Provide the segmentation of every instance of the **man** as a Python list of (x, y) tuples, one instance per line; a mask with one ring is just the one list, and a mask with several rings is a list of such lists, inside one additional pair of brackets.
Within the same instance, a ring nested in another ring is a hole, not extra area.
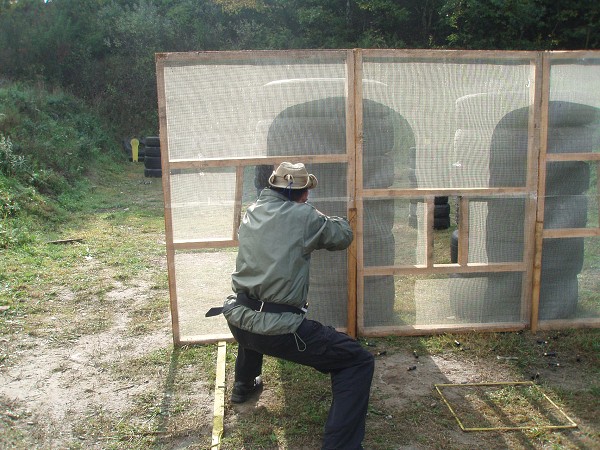
[(309, 190), (317, 186), (317, 177), (308, 173), (304, 165), (284, 162), (268, 178), (269, 186), (262, 191), (257, 201), (248, 208), (239, 230), (239, 249), (235, 271), (232, 275), (232, 287), (236, 295), (229, 298), (224, 305), (223, 312), (239, 348), (235, 368), (235, 381), (231, 399), (235, 403), (244, 402), (255, 392), (262, 388), (261, 371), (264, 354), (309, 366), (331, 375), (333, 400), (325, 426), (322, 449), (361, 449), (365, 431), (365, 421), (374, 366), (374, 357), (355, 340), (333, 328), (305, 318), (309, 283), (310, 252), (318, 249), (345, 250), (354, 238), (347, 219), (326, 216), (306, 202)]

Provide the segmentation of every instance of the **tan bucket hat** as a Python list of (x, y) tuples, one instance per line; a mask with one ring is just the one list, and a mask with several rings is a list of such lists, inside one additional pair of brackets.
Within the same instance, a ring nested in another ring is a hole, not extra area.
[(317, 179), (313, 174), (309, 174), (305, 168), (304, 164), (300, 163), (293, 164), (289, 162), (282, 162), (278, 167), (271, 175), (268, 180), (269, 184), (274, 187), (281, 188), (285, 188), (297, 190), (302, 189), (312, 189), (316, 187), (318, 183)]

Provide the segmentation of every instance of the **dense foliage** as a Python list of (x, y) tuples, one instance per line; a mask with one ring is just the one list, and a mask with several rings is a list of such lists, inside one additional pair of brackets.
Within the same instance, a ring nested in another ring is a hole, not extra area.
[(336, 48), (453, 48), (478, 49), (595, 49), (600, 47), (600, 2), (585, 0), (239, 0), (0, 0), (0, 77), (21, 80), (42, 80), (69, 90), (95, 107), (119, 127), (123, 135), (155, 134), (157, 130), (156, 93), (154, 56), (155, 52), (248, 49)]
[(49, 93), (42, 89), (27, 87), (17, 84), (11, 84), (0, 89), (0, 248), (22, 244), (34, 238), (32, 232), (40, 226), (51, 227), (62, 219), (71, 206), (74, 195), (84, 195), (94, 178), (116, 169), (119, 158), (123, 159), (108, 128), (79, 100), (71, 95), (60, 92)]

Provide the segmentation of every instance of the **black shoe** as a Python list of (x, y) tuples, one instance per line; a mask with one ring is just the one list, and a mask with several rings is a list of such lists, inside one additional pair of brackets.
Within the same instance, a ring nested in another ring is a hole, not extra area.
[(259, 374), (251, 383), (239, 382), (235, 382), (232, 393), (231, 400), (234, 403), (245, 403), (252, 394), (261, 390), (263, 386), (262, 379)]

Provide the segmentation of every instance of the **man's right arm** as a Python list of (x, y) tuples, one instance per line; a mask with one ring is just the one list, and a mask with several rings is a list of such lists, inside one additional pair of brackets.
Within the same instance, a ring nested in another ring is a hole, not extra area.
[(317, 215), (312, 218), (307, 235), (306, 248), (310, 251), (318, 249), (326, 249), (331, 251), (338, 250), (344, 250), (350, 245), (353, 239), (353, 232), (347, 219), (335, 216), (327, 216), (315, 210)]

